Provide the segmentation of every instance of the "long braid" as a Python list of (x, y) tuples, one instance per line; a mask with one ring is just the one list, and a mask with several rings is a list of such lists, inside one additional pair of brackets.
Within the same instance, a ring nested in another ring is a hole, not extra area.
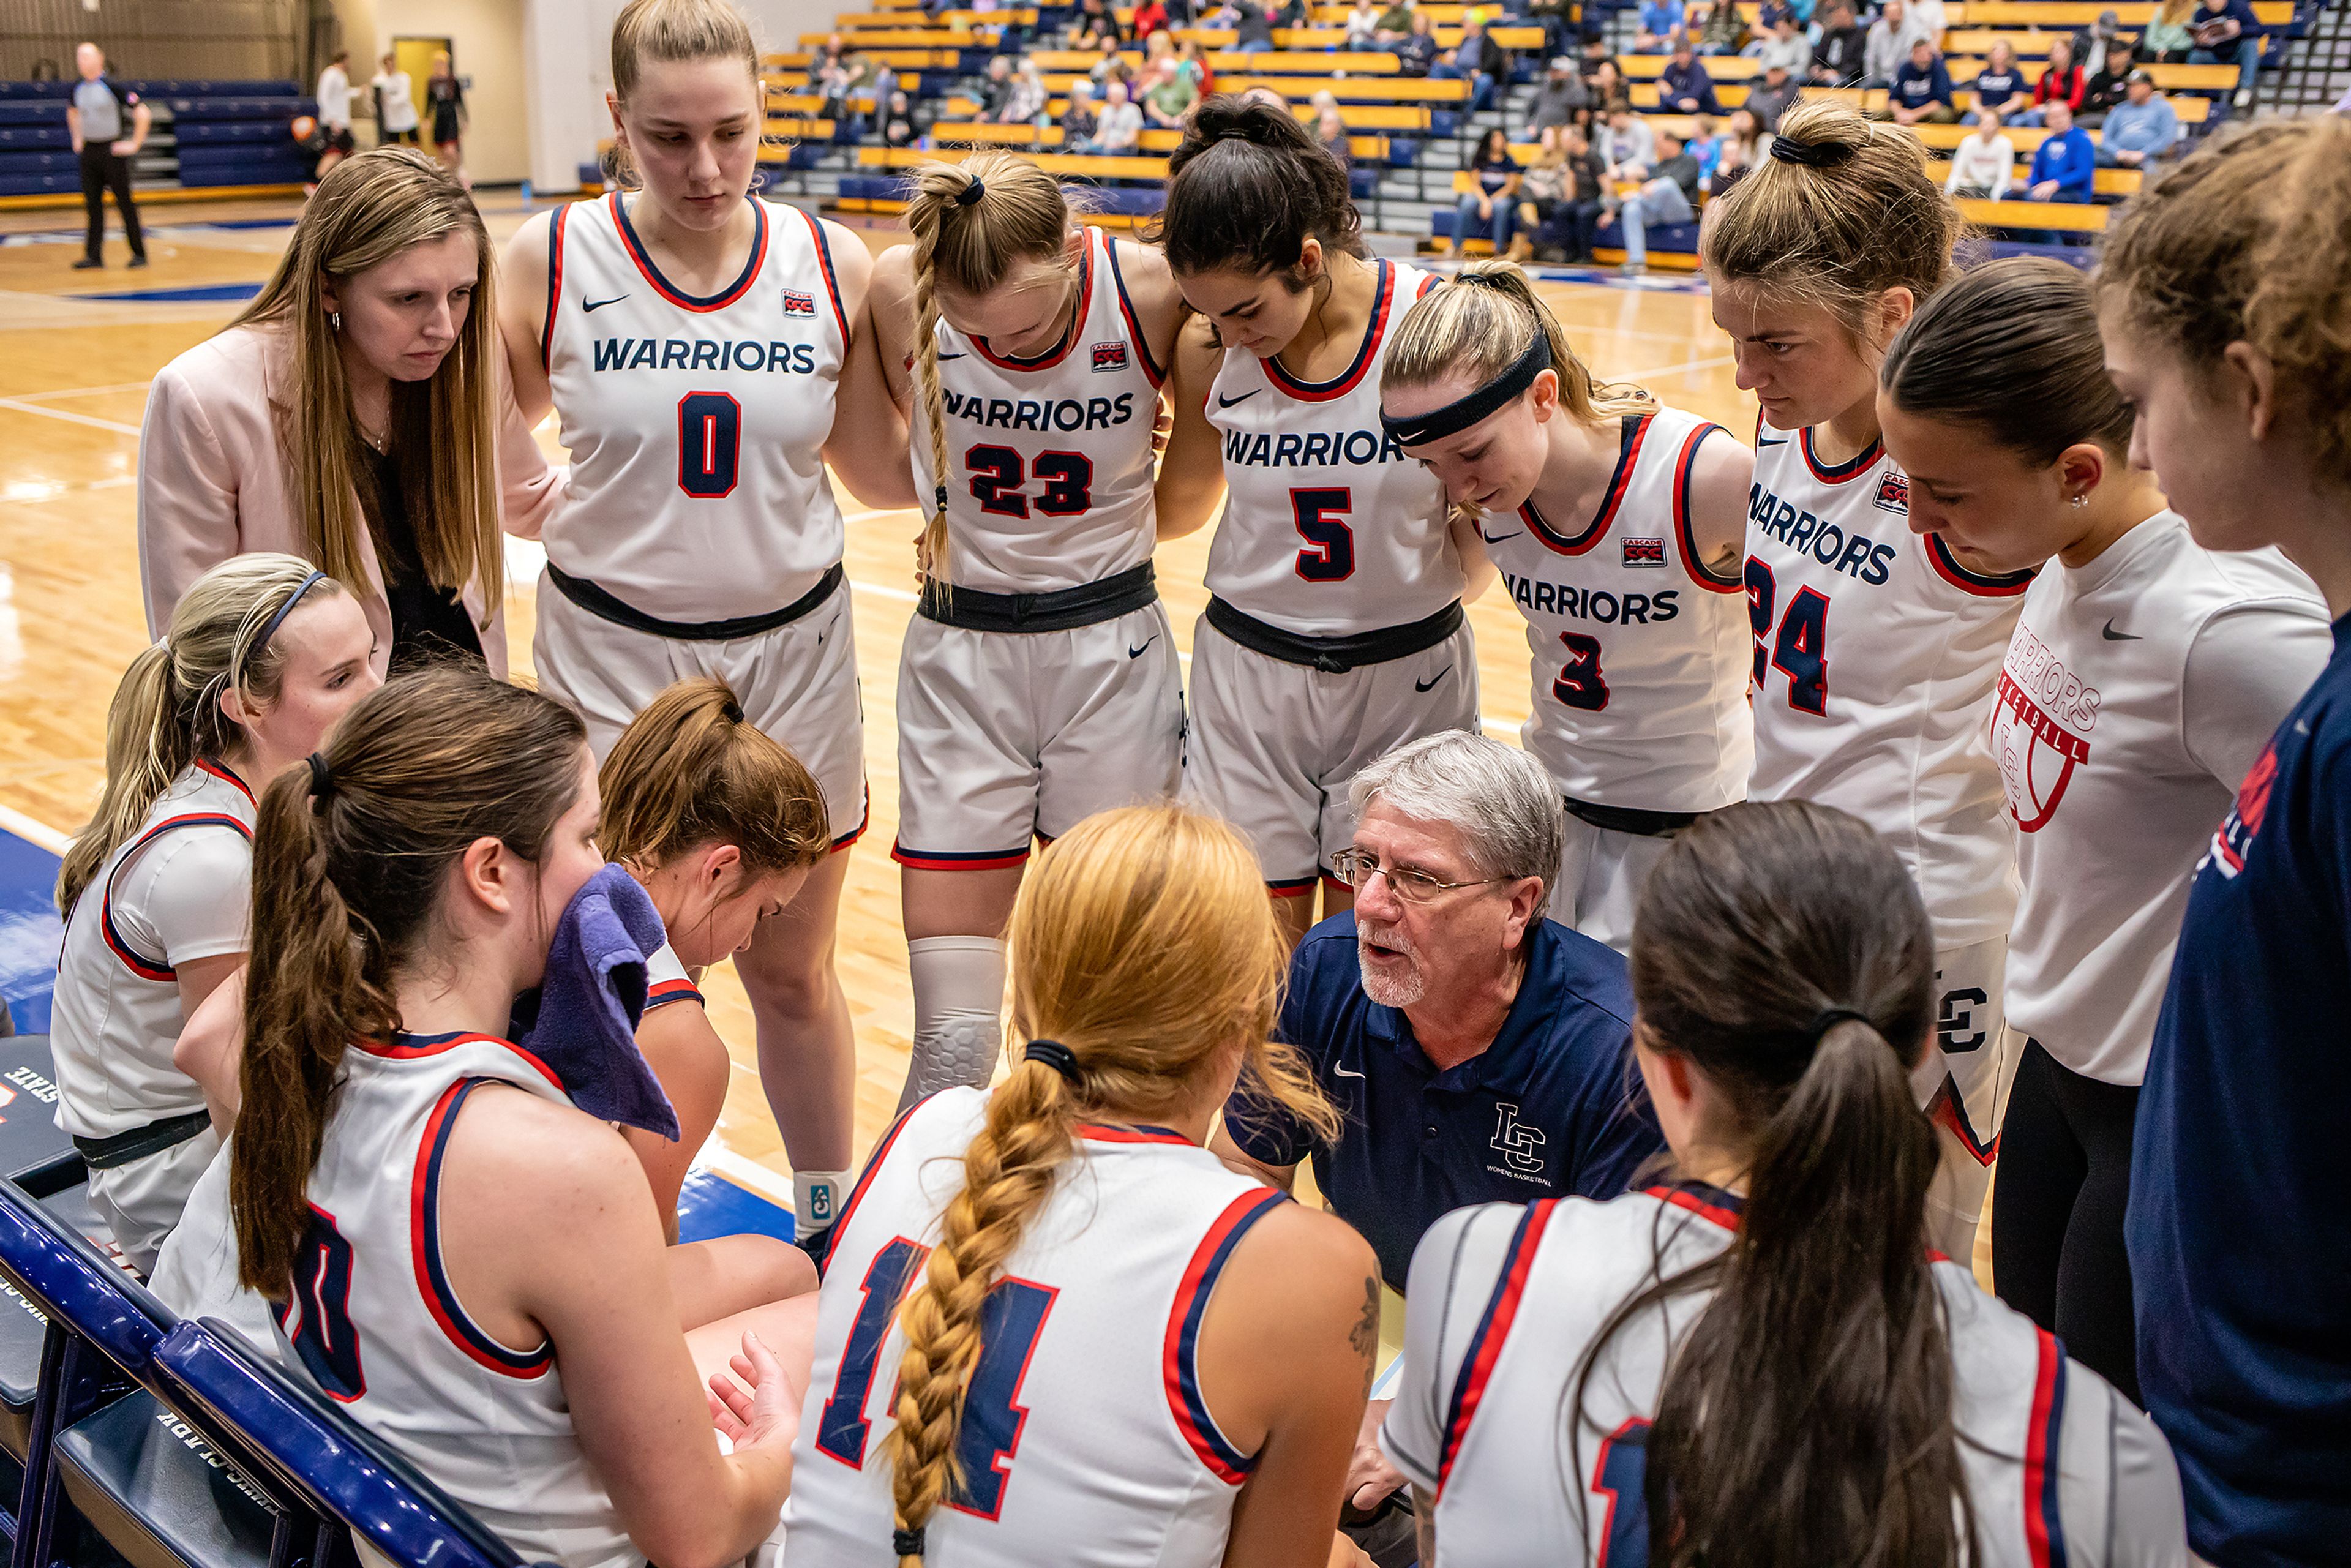
[(949, 541), (946, 516), (948, 491), (948, 449), (945, 425), (946, 415), (939, 371), (937, 334), (940, 319), (935, 296), (935, 253), (939, 228), (935, 208), (931, 223), (916, 227), (914, 264), (916, 310), (916, 375), (927, 423), (934, 490), (932, 509), (917, 542), (916, 568), (926, 591), (935, 584), (942, 597), (950, 591), (947, 577)]
[(920, 1568), (920, 1533), (951, 1489), (965, 1482), (956, 1455), (968, 1380), (981, 1350), (980, 1323), (987, 1295), (1050, 1191), (1057, 1170), (1073, 1153), (1074, 1103), (1061, 1074), (1039, 1061), (1021, 1061), (990, 1098), (986, 1122), (966, 1148), (963, 1186), (944, 1212), (940, 1242), (931, 1251), (923, 1282), (907, 1296), (899, 1319), (905, 1339), (893, 1428), (885, 1443), (893, 1467), (893, 1522), (903, 1547), (899, 1568)]

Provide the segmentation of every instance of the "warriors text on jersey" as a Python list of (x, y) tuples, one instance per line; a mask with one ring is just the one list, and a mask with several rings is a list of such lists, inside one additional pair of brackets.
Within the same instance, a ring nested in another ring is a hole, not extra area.
[[(1380, 1437), (1384, 1449), (1414, 1485), (1435, 1495), (1439, 1561), (1450, 1568), (1499, 1568), (1543, 1559), (1616, 1568), (1651, 1561), (1645, 1447), (1672, 1349), (1708, 1300), (1687, 1292), (1636, 1312), (1597, 1352), (1578, 1413), (1570, 1413), (1583, 1359), (1614, 1310), (1662, 1272), (1669, 1278), (1721, 1252), (1739, 1225), (1739, 1197), (1696, 1184), (1636, 1192), (1604, 1203), (1572, 1198), (1462, 1209), (1437, 1222), (1419, 1247), (1411, 1273), (1404, 1376)], [(1974, 1521), (1976, 1568), (2171, 1568), (2181, 1561), (2182, 1508), (2174, 1461), (2158, 1428), (2094, 1373), (2067, 1360), (2057, 1340), (1979, 1290), (1962, 1265), (1934, 1264), (1949, 1333), (1956, 1447)]]
[(766, 614), (802, 598), (842, 556), (843, 527), (820, 452), (833, 424), (835, 392), (850, 335), (820, 222), (800, 209), (749, 198), (756, 221), (750, 255), (739, 277), (714, 297), (688, 297), (664, 279), (632, 226), (621, 193), (603, 200), (558, 208), (552, 221), (543, 355), (570, 462), (569, 499), (544, 531), (550, 561), (561, 571), (596, 585), (647, 616), (675, 622), (705, 622)]
[(1667, 812), (1705, 812), (1744, 798), (1753, 759), (1748, 698), (1750, 639), (1739, 580), (1712, 574), (1695, 558), (1689, 507), (1690, 474), (1698, 445), (1721, 428), (1676, 409), (1623, 415), (1618, 463), (1595, 517), (1548, 519), (1530, 502), (1514, 516), (1487, 516), (1479, 526), (1489, 551), (1528, 627), (1535, 698), (1523, 741), (1570, 798), (1614, 807)]
[(1877, 444), (1836, 467), (1817, 459), (1810, 429), (1783, 433), (1759, 423), (1754, 485), (1750, 493), (1746, 583), (1753, 639), (1755, 766), (1750, 791), (1754, 800), (1807, 799), (1853, 812), (1888, 840), (1917, 882), (1940, 949), (2006, 936), (2016, 896), (2011, 829), (1985, 734), (1996, 677), (2031, 573), (1989, 578), (1962, 566), (1938, 535), (1914, 536), (1908, 526), (1908, 479)]
[(1384, 433), (1380, 419), (1380, 375), (1395, 324), (1436, 278), (1408, 265), (1376, 261), (1374, 302), (1363, 342), (1347, 371), (1332, 382), (1310, 384), (1289, 374), (1276, 360), (1228, 348), (1208, 393), (1205, 416), (1221, 434), (1228, 499), (1212, 545), (1206, 578), (1209, 591), (1248, 615), (1294, 634), (1319, 637), (1352, 635), (1424, 620), (1460, 597), (1464, 574), (1448, 534), (1448, 510), (1439, 483)]
[[(1155, 539), (1153, 433), (1162, 371), (1153, 358), (1121, 277), (1113, 242), (1099, 229), (1089, 229), (1079, 273), (1079, 309), (1061, 344), (1032, 360), (1005, 356), (941, 321), (937, 329), (938, 368), (948, 452), (949, 580), (957, 586), (1000, 593), (1049, 591), (1101, 580), (1150, 559)], [(926, 403), (916, 396), (911, 447), (918, 497), (934, 492)]]
[[(1008, 1259), (983, 1312), (982, 1349), (965, 1401), (958, 1448), (963, 1479), (925, 1526), (933, 1560), (969, 1568), (1024, 1568), (1047, 1559), (1071, 1568), (1210, 1568), (1223, 1560), (1234, 1500), (1255, 1464), (1220, 1432), (1201, 1395), (1195, 1362), (1201, 1323), (1220, 1271), (1249, 1228), (1284, 1199), (1171, 1131), (1081, 1124), (1076, 1149)], [(819, 1311), (813, 1363), (785, 1517), (787, 1568), (889, 1562), (893, 1531), (892, 1475), (886, 1443), (903, 1340), (895, 1308), (939, 1237), (938, 1217), (963, 1184), (962, 1154), (987, 1114), (982, 1092), (956, 1088), (920, 1103), (882, 1143), (839, 1220)]]

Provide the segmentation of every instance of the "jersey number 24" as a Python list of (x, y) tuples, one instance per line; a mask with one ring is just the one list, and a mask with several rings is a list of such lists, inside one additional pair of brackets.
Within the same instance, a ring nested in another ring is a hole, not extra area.
[(1771, 566), (1750, 556), (1744, 570), (1754, 646), (1753, 684), (1759, 698), (1767, 693), (1769, 673), (1775, 668), (1789, 678), (1788, 703), (1797, 711), (1814, 716), (1824, 716), (1828, 685), (1826, 627), (1831, 601), (1810, 586), (1798, 589), (1774, 623), (1778, 590)]

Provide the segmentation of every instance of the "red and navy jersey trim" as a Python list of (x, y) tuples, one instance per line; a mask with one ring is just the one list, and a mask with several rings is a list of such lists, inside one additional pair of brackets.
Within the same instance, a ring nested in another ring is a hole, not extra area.
[(549, 245), (548, 296), (541, 343), (542, 370), (551, 375), (552, 347), (562, 288), (563, 249), (568, 216), (573, 203), (557, 206), (552, 215)]
[(1242, 1454), (1217, 1427), (1200, 1389), (1196, 1362), (1199, 1333), (1215, 1284), (1241, 1237), (1270, 1211), (1290, 1199), (1273, 1188), (1259, 1188), (1233, 1200), (1214, 1221), (1194, 1252), (1176, 1290), (1165, 1340), (1163, 1374), (1170, 1408), (1182, 1437), (1214, 1476), (1235, 1487), (1245, 1482), (1256, 1466), (1256, 1456)]
[(425, 1126), (412, 1182), (411, 1227), (413, 1260), (417, 1284), (423, 1302), (448, 1339), (477, 1364), (500, 1375), (527, 1380), (544, 1375), (553, 1364), (553, 1346), (545, 1342), (529, 1353), (513, 1351), (488, 1335), (468, 1318), (447, 1279), (440, 1250), (438, 1211), (442, 1163), (456, 1114), (472, 1092), (491, 1080), (469, 1078), (452, 1083), (434, 1106)]
[(1948, 1074), (1926, 1108), (1928, 1119), (1949, 1130), (1970, 1156), (1982, 1166), (1991, 1166), (1997, 1157), (1999, 1140), (1997, 1134), (1988, 1140), (1981, 1138), (1971, 1126), (1964, 1103), (1956, 1088), (1954, 1081)]
[(1270, 895), (1276, 897), (1291, 897), (1312, 894), (1323, 878), (1319, 873), (1298, 878), (1268, 880), (1266, 885)]
[(234, 771), (208, 758), (197, 758), (193, 765), (196, 769), (230, 784), (250, 802), (258, 805), (252, 789)]
[(1799, 431), (1797, 438), (1803, 459), (1813, 478), (1825, 484), (1841, 484), (1849, 482), (1865, 473), (1876, 464), (1883, 455), (1882, 443), (1875, 439), (1860, 453), (1842, 465), (1825, 465), (1817, 457), (1813, 447), (1812, 427), (1808, 426)]
[(1165, 371), (1152, 355), (1147, 340), (1127, 291), (1117, 258), (1114, 241), (1108, 235), (1102, 235), (1101, 241), (1115, 291), (1119, 308), (1139, 363), (1152, 385), (1156, 388), (1164, 383)]
[(868, 1159), (864, 1168), (841, 1207), (833, 1228), (834, 1238), (847, 1236), (849, 1222), (892, 1148), (911, 1118), (928, 1101), (926, 1097), (903, 1112), (875, 1145)]
[(2045, 1331), (2036, 1330), (2038, 1363), (2032, 1406), (2028, 1424), (2023, 1479), (2024, 1531), (2031, 1563), (2037, 1568), (2067, 1568), (2069, 1557), (2063, 1529), (2059, 1462), (2067, 1368), (2063, 1344)]
[(1677, 457), (1673, 491), (1677, 543), (1687, 575), (1700, 589), (1725, 594), (1744, 592), (1743, 572), (1728, 578), (1715, 576), (1703, 563), (1695, 546), (1690, 489), (1698, 448), (1709, 435), (1722, 432), (1722, 426), (1703, 423), (1687, 438)]
[(1976, 596), (1998, 598), (2013, 597), (2027, 591), (2036, 573), (2032, 569), (2011, 574), (1993, 575), (1976, 573), (1959, 562), (1938, 532), (1923, 535), (1923, 543), (1928, 561), (1937, 574), (1949, 583)]
[(643, 1010), (646, 1012), (673, 1002), (690, 1001), (699, 1006), (705, 1005), (705, 998), (691, 979), (682, 978), (658, 982), (651, 987)]
[(1374, 301), (1364, 340), (1352, 364), (1337, 380), (1311, 383), (1290, 375), (1281, 365), (1277, 355), (1260, 361), (1268, 380), (1276, 389), (1295, 399), (1309, 402), (1327, 402), (1344, 396), (1356, 388), (1375, 359), (1394, 301), (1395, 277), (1393, 264), (1385, 259), (1377, 260)]
[(1520, 1306), (1534, 1260), (1558, 1200), (1546, 1198), (1527, 1206), (1510, 1242), (1497, 1284), (1472, 1334), (1449, 1403), (1445, 1438), (1437, 1469), (1437, 1493), (1440, 1497)]
[[(142, 849), (167, 831), (193, 826), (214, 826), (230, 828), (250, 842), (253, 830), (239, 818), (226, 813), (199, 812), (172, 817), (154, 826), (132, 842), (118, 857), (101, 892), (100, 921), (102, 939), (118, 958), (139, 977), (157, 983), (175, 982), (177, 970), (164, 959), (151, 959), (139, 953), (126, 941), (111, 917), (111, 894), (117, 880), (131, 860)], [(228, 779), (251, 798), (243, 782), (232, 775), (201, 761), (196, 766)]]
[(699, 298), (681, 292), (660, 273), (632, 226), (619, 191), (610, 197), (611, 213), (623, 245), (641, 274), (668, 303), (696, 313), (716, 311), (736, 303), (748, 289), (763, 267), (769, 239), (769, 224), (765, 204), (750, 196), (755, 217), (755, 240), (742, 274), (718, 294)]
[(486, 1043), (502, 1047), (528, 1065), (559, 1091), (565, 1087), (559, 1074), (535, 1053), (500, 1036), (469, 1031), (455, 1031), (432, 1035), (395, 1034), (391, 1041), (353, 1040), (353, 1047), (369, 1055), (389, 1061), (413, 1061), (436, 1056), (467, 1043)]
[(1145, 1124), (1120, 1125), (1080, 1122), (1074, 1129), (1081, 1140), (1094, 1143), (1144, 1145), (1165, 1145), (1187, 1147), (1198, 1146), (1182, 1134), (1169, 1128)]
[(842, 304), (829, 243), (824, 234), (821, 221), (812, 213), (803, 209), (792, 209), (799, 212), (810, 226), (814, 250), (841, 337), (843, 355), (847, 353), (851, 332)]
[(861, 816), (857, 825), (847, 833), (833, 840), (829, 852), (837, 852), (852, 846), (866, 832), (871, 821), (871, 800), (870, 779), (862, 783), (863, 801)]
[(1090, 243), (1081, 256), (1074, 311), (1068, 328), (1059, 343), (1042, 355), (1028, 358), (998, 353), (989, 349), (986, 339), (973, 334), (968, 339), (975, 351), (987, 362), (1001, 369), (1030, 372), (1052, 369), (1060, 365), (1084, 333), (1084, 325), (1091, 313), (1093, 275), (1093, 250)]
[(1604, 537), (1611, 527), (1637, 469), (1639, 457), (1655, 410), (1624, 415), (1620, 423), (1620, 452), (1602, 503), (1584, 531), (1571, 538), (1558, 533), (1537, 511), (1531, 498), (1519, 508), (1532, 538), (1556, 553), (1576, 557), (1589, 551)]
[(1740, 1228), (1744, 1201), (1740, 1196), (1704, 1183), (1685, 1181), (1666, 1185), (1656, 1185), (1644, 1189), (1644, 1194), (1667, 1205), (1698, 1216), (1732, 1232)]
[(1015, 850), (979, 852), (928, 852), (908, 849), (901, 843), (893, 843), (890, 857), (898, 863), (917, 869), (945, 871), (967, 871), (1001, 869), (1021, 865), (1029, 858), (1031, 851), (1027, 845)]

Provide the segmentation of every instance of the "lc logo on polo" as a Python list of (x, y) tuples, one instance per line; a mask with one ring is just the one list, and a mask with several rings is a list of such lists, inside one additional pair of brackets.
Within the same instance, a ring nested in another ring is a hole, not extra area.
[(1540, 1151), (1548, 1140), (1542, 1131), (1520, 1123), (1520, 1108), (1513, 1103), (1502, 1103), (1498, 1105), (1498, 1129), (1490, 1145), (1501, 1153), (1504, 1162), (1512, 1173), (1527, 1176), (1540, 1176), (1544, 1163)]

